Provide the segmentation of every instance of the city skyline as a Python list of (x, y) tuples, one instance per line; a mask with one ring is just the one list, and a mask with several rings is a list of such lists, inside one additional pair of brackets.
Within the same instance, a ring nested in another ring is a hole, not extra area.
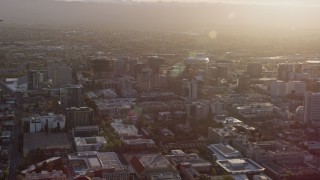
[(130, 180), (297, 180), (320, 180), (320, 10), (320, 1), (316, 0), (151, 0), (0, 0), (0, 180), (38, 180), (51, 179), (68, 180), (75, 179)]

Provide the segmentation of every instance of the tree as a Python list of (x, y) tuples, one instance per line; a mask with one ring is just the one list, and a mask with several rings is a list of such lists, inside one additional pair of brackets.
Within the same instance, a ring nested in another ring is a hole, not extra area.
[(7, 169), (3, 171), (3, 178), (0, 179), (5, 179), (3, 180), (7, 179), (9, 173)]
[(58, 122), (57, 125), (57, 131), (60, 132), (61, 131), (60, 122)]
[(201, 174), (199, 178), (201, 180), (209, 180), (209, 177), (205, 176), (207, 175)]
[(212, 171), (212, 175), (214, 176), (217, 175), (217, 172), (215, 168), (213, 167), (211, 171)]
[(233, 176), (229, 175), (223, 175), (223, 180), (234, 180)]
[(45, 126), (45, 132), (48, 133), (49, 131), (48, 125), (48, 121), (47, 119)]
[(19, 174), (17, 175), (16, 176), (16, 180), (23, 180), (24, 178), (24, 176), (20, 174)]

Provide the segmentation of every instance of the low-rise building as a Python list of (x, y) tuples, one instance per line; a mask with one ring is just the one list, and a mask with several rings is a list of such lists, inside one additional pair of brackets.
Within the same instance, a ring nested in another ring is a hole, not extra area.
[(26, 133), (24, 134), (23, 145), (23, 156), (25, 157), (29, 155), (36, 156), (43, 152), (44, 156), (48, 157), (57, 156), (65, 156), (71, 152), (72, 148), (72, 144), (69, 140), (69, 137), (67, 133)]
[(188, 154), (184, 152), (181, 150), (171, 150), (171, 155), (166, 155), (165, 157), (175, 166), (184, 166), (187, 164), (189, 165), (197, 171), (201, 173), (210, 173), (211, 170), (213, 166), (211, 163), (201, 158), (196, 154), (194, 153)]
[(128, 166), (122, 164), (115, 152), (106, 152), (88, 151), (83, 152), (79, 152), (74, 154), (68, 154), (68, 160), (72, 170), (75, 175), (86, 175), (92, 178), (99, 178), (119, 180), (129, 180), (130, 170)]
[(263, 141), (252, 143), (247, 141), (241, 140), (237, 140), (233, 142), (233, 144), (234, 148), (240, 151), (245, 156), (248, 158), (252, 158), (253, 159), (259, 163), (273, 162), (284, 163), (303, 163), (304, 159), (305, 159), (305, 155), (304, 151), (284, 141)]
[(178, 179), (182, 179), (179, 176), (177, 171), (163, 155), (159, 154), (138, 154), (140, 155), (136, 155), (130, 160), (130, 164), (133, 168), (135, 172), (135, 173), (139, 179), (151, 179), (155, 177), (159, 177), (162, 174), (171, 174)]
[(29, 132), (32, 133), (43, 131), (50, 131), (54, 129), (58, 129), (61, 130), (65, 128), (66, 120), (64, 115), (58, 114), (49, 113), (49, 114), (45, 116), (35, 115), (28, 117), (27, 120), (28, 121), (30, 125), (30, 129)]
[(319, 169), (315, 168), (303, 163), (297, 163), (299, 164), (293, 163), (283, 163), (270, 162), (262, 164), (265, 168), (266, 174), (275, 180), (290, 179), (294, 179), (313, 180), (317, 179), (320, 177), (320, 173)]
[(42, 171), (39, 173), (34, 172), (26, 174), (24, 180), (42, 180), (46, 179), (53, 180), (66, 180), (68, 179), (66, 174), (65, 174), (60, 170), (58, 171), (54, 170), (50, 172), (46, 171)]
[(103, 137), (76, 137), (75, 136), (74, 141), (76, 148), (77, 152), (90, 151), (97, 151), (106, 146), (107, 144), (107, 142), (105, 138)]
[(248, 159), (228, 159), (224, 160), (219, 160), (215, 162), (226, 172), (230, 174), (258, 174), (264, 172), (265, 168), (264, 168), (252, 160)]
[(135, 104), (135, 98), (117, 98), (115, 99), (102, 99), (94, 100), (95, 103), (97, 108), (98, 113), (100, 116), (119, 117), (127, 117), (128, 114), (132, 109)]
[(273, 112), (274, 108), (273, 104), (269, 103), (253, 103), (247, 106), (241, 106), (237, 107), (238, 113), (244, 118), (268, 118), (272, 117)]
[(229, 159), (240, 158), (242, 157), (241, 153), (229, 145), (219, 143), (221, 144), (212, 144), (206, 147), (208, 147), (208, 148), (211, 152), (215, 156), (217, 160), (222, 160)]
[(136, 137), (140, 137), (140, 135), (138, 133), (138, 129), (133, 125), (126, 125), (118, 123), (111, 123), (111, 126), (114, 130), (117, 135), (121, 138), (126, 138), (131, 137), (129, 138)]
[(208, 132), (208, 139), (214, 141), (216, 143), (228, 143), (231, 139), (235, 139), (237, 137), (235, 133), (232, 131), (226, 128), (215, 128), (209, 127)]
[(156, 147), (155, 143), (153, 139), (148, 139), (138, 138), (136, 139), (122, 139), (122, 147), (127, 151), (137, 151), (139, 152), (144, 151), (155, 150), (156, 148)]

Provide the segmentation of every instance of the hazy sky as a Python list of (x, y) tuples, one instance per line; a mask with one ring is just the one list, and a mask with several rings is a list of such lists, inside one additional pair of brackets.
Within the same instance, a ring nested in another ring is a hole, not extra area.
[[(167, 2), (200, 2), (219, 3), (238, 4), (248, 4), (248, 5), (252, 4), (271, 5), (285, 5), (304, 6), (319, 6), (320, 4), (319, 0), (130, 0), (132, 1), (151, 2), (156, 2), (160, 1)], [(118, 1), (116, 0), (60, 0), (63, 1), (73, 1), (92, 2), (99, 2)], [(131, 1), (129, 0), (122, 0), (125, 1)]]
[[(270, 29), (281, 28), (300, 29), (298, 28), (311, 29), (320, 29), (320, 0), (0, 0), (0, 19), (4, 19), (4, 23), (33, 24), (42, 24), (56, 26), (62, 25), (94, 27), (119, 28), (123, 29), (127, 28), (140, 29), (164, 29), (175, 30), (177, 29), (185, 31), (197, 29), (210, 29), (227, 28), (236, 31), (240, 28), (252, 29), (252, 27), (266, 27)], [(150, 2), (167, 1), (190, 2), (203, 2), (224, 3), (226, 4), (196, 4), (198, 5), (179, 3), (172, 4), (154, 3), (118, 3), (127, 1), (141, 1)], [(104, 2), (114, 2), (112, 3), (68, 3), (65, 1)], [(275, 4), (277, 6), (270, 6)]]

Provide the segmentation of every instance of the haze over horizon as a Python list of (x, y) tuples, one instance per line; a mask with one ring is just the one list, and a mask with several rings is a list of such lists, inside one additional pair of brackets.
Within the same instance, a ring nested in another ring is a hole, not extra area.
[[(114, 0), (0, 0), (0, 19), (4, 19), (6, 24), (21, 24), (59, 26), (70, 26), (115, 28), (122, 29), (139, 29), (168, 30), (191, 31), (209, 29), (217, 29), (225, 27), (229, 30), (239, 30), (256, 28), (261, 29), (266, 28), (270, 30), (281, 29), (285, 28), (297, 30), (302, 29), (311, 29), (316, 30), (320, 28), (320, 24), (318, 18), (320, 15), (319, 6), (320, 2), (313, 0), (304, 1), (300, 0), (295, 0), (291, 1), (285, 0), (276, 1), (256, 0), (176, 0), (172, 2), (213, 2), (211, 3), (165, 3), (161, 2), (153, 3), (145, 3), (148, 2), (154, 2), (157, 0), (124, 0), (120, 1)], [(79, 1), (85, 1), (90, 3), (77, 2)], [(143, 3), (135, 2), (133, 1), (143, 1)], [(65, 2), (67, 1), (77, 1), (75, 2)]]
[[(287, 5), (306, 6), (319, 6), (320, 2), (315, 0), (121, 0), (119, 1), (126, 2), (134, 1), (137, 2), (185, 2), (189, 3), (191, 2), (195, 2), (214, 3), (233, 4), (242, 4), (253, 5), (251, 4), (258, 5)], [(77, 2), (111, 2), (111, 1), (115, 2), (117, 1), (109, 0), (59, 0), (57, 1)]]

